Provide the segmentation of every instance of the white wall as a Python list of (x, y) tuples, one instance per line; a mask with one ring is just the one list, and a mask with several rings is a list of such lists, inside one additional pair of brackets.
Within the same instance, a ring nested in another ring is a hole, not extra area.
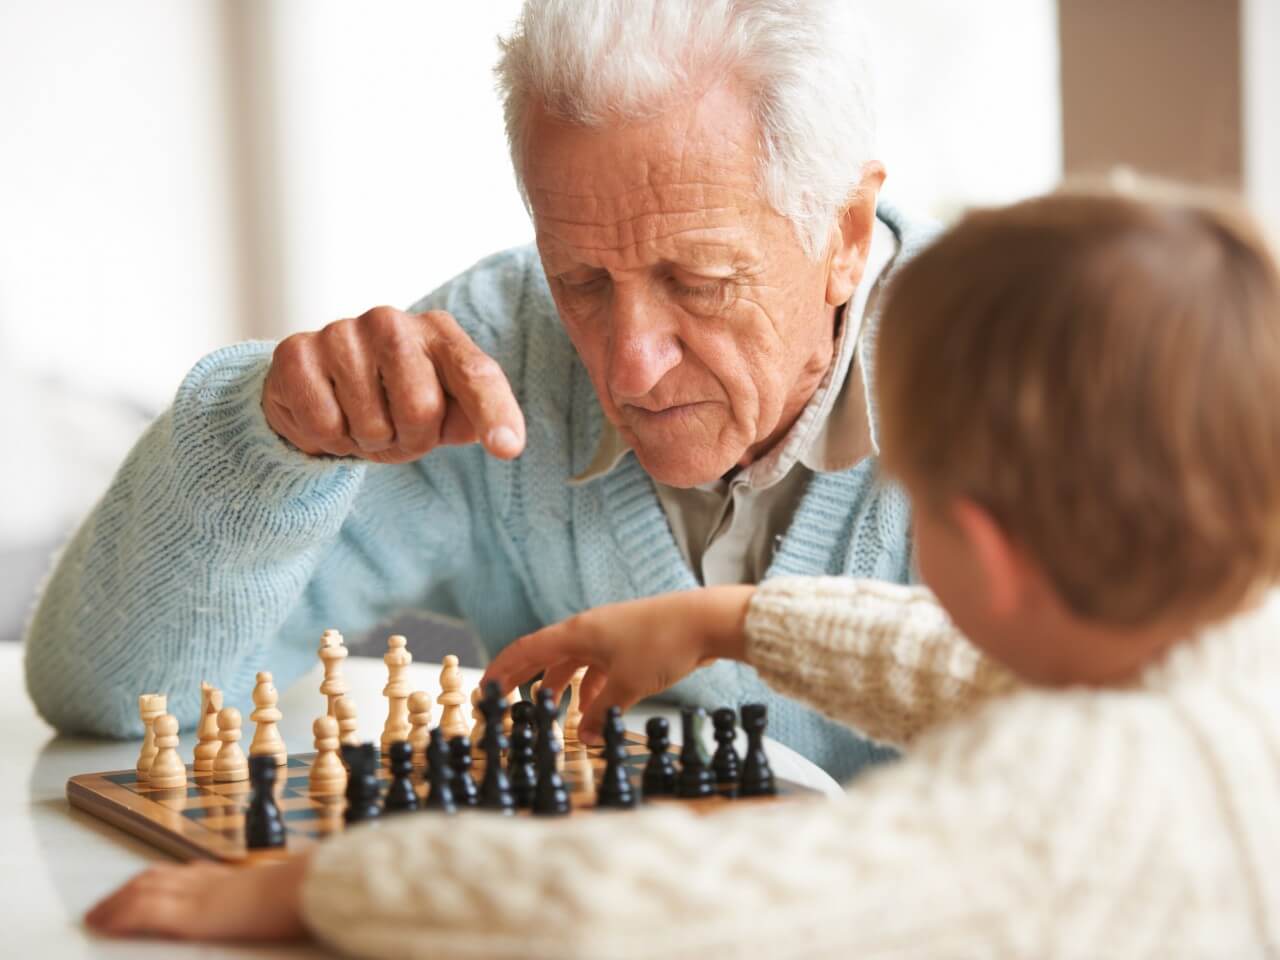
[(1056, 1), (1050, 0), (897, 0), (868, 3), (867, 12), (879, 35), (877, 63), (882, 151), (888, 171), (884, 193), (916, 210), (949, 219), (967, 205), (1007, 202), (1053, 188), (1062, 175), (1061, 110)]
[(261, 318), (263, 334), (316, 326), (384, 302), (403, 307), (490, 252), (532, 240), (532, 229), (513, 182), (492, 72), (499, 33), (508, 31), (518, 12), (519, 0), (492, 0), (483, 4), (402, 2), (347, 3), (336, 0), (274, 0), (269, 23), (276, 55), (271, 81), (276, 119), (279, 220), (284, 226), (278, 316)]
[(224, 339), (237, 298), (229, 248), (230, 225), (217, 4), (211, 0), (161, 4), (142, 0), (61, 0), (8, 0), (0, 6), (0, 368), (53, 373), (83, 388), (107, 387), (151, 399), (170, 391), (197, 355)]
[(1245, 171), (1246, 188), (1252, 208), (1267, 224), (1280, 244), (1280, 0), (1243, 0), (1242, 23)]

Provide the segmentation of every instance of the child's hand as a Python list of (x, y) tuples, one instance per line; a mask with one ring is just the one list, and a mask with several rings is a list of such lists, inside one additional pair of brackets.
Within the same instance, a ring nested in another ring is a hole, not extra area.
[(140, 874), (92, 908), (84, 920), (91, 930), (109, 936), (156, 936), (165, 938), (206, 941), (292, 940), (307, 936), (301, 918), (301, 889), (308, 858), (296, 855), (283, 863), (244, 867), (207, 863), (156, 866)]
[(582, 721), (579, 734), (585, 741), (598, 739), (607, 707), (616, 704), (625, 710), (643, 698), (662, 692), (699, 666), (719, 658), (743, 659), (743, 623), (755, 587), (734, 585), (699, 589), (598, 607), (521, 638), (502, 651), (489, 666), (481, 683), (495, 681), (502, 690), (509, 690), (544, 670), (543, 687), (559, 694), (579, 666), (589, 667), (581, 687)]

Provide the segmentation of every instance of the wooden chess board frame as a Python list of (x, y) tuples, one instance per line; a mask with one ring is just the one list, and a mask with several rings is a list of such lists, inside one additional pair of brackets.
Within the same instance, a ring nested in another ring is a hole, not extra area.
[[(162, 789), (138, 782), (135, 769), (72, 776), (66, 784), (68, 803), (183, 861), (205, 859), (233, 863), (240, 863), (280, 857), (281, 851), (249, 851), (245, 849), (243, 816), (250, 794), (250, 782), (214, 783), (211, 775), (196, 776), (188, 764), (188, 782), (185, 788)], [(299, 851), (344, 828), (345, 797), (313, 797), (309, 791), (309, 775), (314, 753), (291, 754), (276, 784), (276, 796), (286, 828), (288, 851)], [(569, 740), (565, 745), (563, 775), (574, 814), (595, 808), (595, 787), (606, 765), (600, 749)], [(702, 813), (720, 809), (726, 804), (771, 802), (780, 798), (821, 795), (816, 790), (785, 780), (777, 780), (777, 796), (733, 799), (723, 793), (701, 800), (655, 797), (649, 804), (682, 803)], [(649, 754), (643, 735), (626, 733), (627, 769), (639, 794), (643, 768)], [(472, 773), (479, 784), (483, 777), (484, 756), (476, 756)], [(425, 796), (426, 786), (416, 771), (415, 780), (420, 800)], [(463, 807), (460, 815), (482, 815), (486, 812)], [(390, 778), (384, 763), (378, 774), (383, 783)], [(528, 810), (517, 810), (517, 816), (532, 816)], [(678, 756), (678, 746), (670, 751)]]

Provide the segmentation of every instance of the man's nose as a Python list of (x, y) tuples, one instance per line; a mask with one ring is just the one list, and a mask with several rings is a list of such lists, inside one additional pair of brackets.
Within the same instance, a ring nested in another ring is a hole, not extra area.
[(682, 350), (674, 328), (659, 305), (650, 301), (643, 292), (618, 285), (614, 292), (610, 322), (609, 385), (616, 401), (637, 400), (648, 395), (664, 376), (681, 361)]

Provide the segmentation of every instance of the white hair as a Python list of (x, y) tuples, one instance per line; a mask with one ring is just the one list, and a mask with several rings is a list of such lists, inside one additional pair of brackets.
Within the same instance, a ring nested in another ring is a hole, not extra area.
[(526, 118), (533, 103), (560, 119), (592, 127), (656, 117), (681, 94), (698, 93), (720, 81), (735, 81), (750, 93), (759, 135), (761, 197), (776, 211), (791, 220), (806, 254), (815, 259), (824, 249), (839, 212), (854, 198), (865, 164), (874, 158), (875, 122), (867, 60), (868, 38), (853, 0), (526, 0), (511, 36), (499, 40), (502, 52), (496, 71), (504, 104), (506, 128), (517, 181), (528, 204), (522, 173), (526, 147)]

